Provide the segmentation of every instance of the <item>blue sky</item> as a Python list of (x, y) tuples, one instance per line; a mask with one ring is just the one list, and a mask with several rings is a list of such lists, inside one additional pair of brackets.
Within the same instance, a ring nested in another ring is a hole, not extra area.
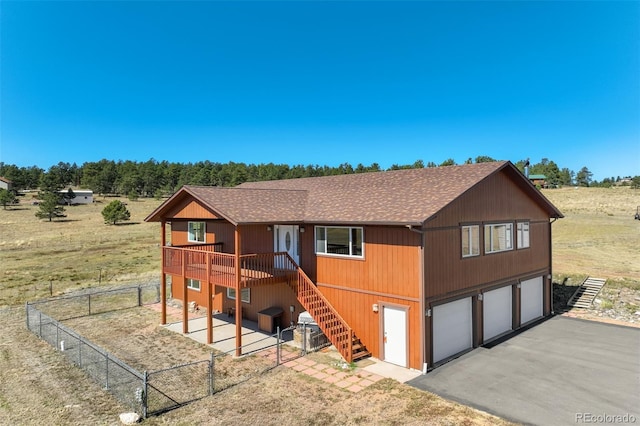
[(39, 1), (0, 1), (0, 162), (46, 168), (61, 161), (81, 163), (103, 159), (145, 161), (152, 158), (177, 162), (199, 161), (336, 165), (343, 163), (409, 164), (418, 159), (439, 163), (451, 157), (459, 163), (482, 154), (515, 162), (528, 157), (535, 163), (546, 157), (575, 171), (586, 165), (597, 178), (640, 174), (640, 1), (600, 1), (342, 2), (287, 1), (283, 2)]

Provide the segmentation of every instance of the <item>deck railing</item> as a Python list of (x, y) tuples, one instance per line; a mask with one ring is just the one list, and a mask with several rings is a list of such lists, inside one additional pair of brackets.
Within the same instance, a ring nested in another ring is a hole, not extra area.
[[(233, 288), (236, 284), (235, 255), (233, 254), (208, 251), (204, 251), (199, 248), (192, 249), (192, 245), (183, 247), (164, 247), (164, 272), (169, 274), (182, 275), (186, 278), (207, 281), (207, 272), (209, 276), (208, 281), (216, 285)], [(241, 281), (241, 287), (259, 284), (263, 285), (274, 284), (288, 280), (294, 275), (297, 267), (284, 252), (274, 253), (248, 254), (240, 255)]]

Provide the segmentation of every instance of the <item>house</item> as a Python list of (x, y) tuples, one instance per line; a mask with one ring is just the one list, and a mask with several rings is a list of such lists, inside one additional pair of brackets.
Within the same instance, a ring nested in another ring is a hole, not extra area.
[[(298, 314), (307, 310), (347, 362), (369, 354), (393, 364), (424, 371), (552, 313), (551, 258), (551, 225), (561, 214), (511, 162), (501, 162), (247, 183), (234, 188), (184, 186), (144, 220), (161, 223), (162, 259), (162, 324), (166, 323), (166, 283), (170, 278), (172, 297), (183, 300), (183, 331), (187, 333), (187, 302), (194, 301), (208, 310), (233, 313), (236, 319), (236, 346), (241, 347), (241, 318), (255, 320), (268, 308), (280, 308), (282, 324), (296, 323)], [(207, 340), (213, 341), (210, 314)]]
[(2, 177), (0, 177), (0, 189), (11, 190), (13, 186), (13, 185), (12, 181), (6, 178)]
[[(74, 194), (74, 197), (68, 200), (65, 200), (65, 203), (68, 203), (70, 205), (87, 204), (92, 204), (94, 200), (93, 199), (93, 190), (85, 190), (79, 189), (77, 190), (72, 190)], [(67, 194), (69, 190), (62, 190), (58, 192), (63, 196)]]
[(541, 188), (545, 188), (547, 187), (546, 176), (542, 174), (532, 174), (528, 176), (529, 180), (531, 181), (533, 185)]

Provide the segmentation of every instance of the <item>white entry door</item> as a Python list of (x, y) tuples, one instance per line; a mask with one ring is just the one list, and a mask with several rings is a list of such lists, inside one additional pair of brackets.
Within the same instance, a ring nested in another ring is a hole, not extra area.
[(521, 305), (521, 324), (524, 324), (538, 318), (543, 316), (543, 276), (523, 281), (521, 283), (520, 301)]
[(298, 244), (298, 225), (275, 225), (274, 230), (274, 248), (275, 252), (287, 252), (292, 259), (299, 265)]
[(468, 297), (440, 305), (434, 306), (432, 315), (433, 339), (433, 353), (434, 363), (445, 359), (471, 348), (473, 344), (472, 317), (472, 297)]
[(383, 306), (383, 324), (384, 361), (398, 365), (403, 367), (407, 367), (407, 341), (406, 318), (406, 313), (405, 309)]

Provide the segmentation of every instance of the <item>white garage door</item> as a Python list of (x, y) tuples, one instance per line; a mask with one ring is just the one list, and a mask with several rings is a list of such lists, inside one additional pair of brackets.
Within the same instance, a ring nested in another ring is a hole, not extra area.
[(521, 325), (543, 316), (543, 276), (521, 282), (521, 295), (520, 299), (521, 307)]
[(433, 321), (433, 349), (434, 363), (442, 360), (472, 347), (472, 308), (471, 297), (444, 304), (435, 306), (432, 313)]
[(483, 338), (485, 342), (501, 334), (512, 330), (512, 286), (511, 285), (483, 293)]

